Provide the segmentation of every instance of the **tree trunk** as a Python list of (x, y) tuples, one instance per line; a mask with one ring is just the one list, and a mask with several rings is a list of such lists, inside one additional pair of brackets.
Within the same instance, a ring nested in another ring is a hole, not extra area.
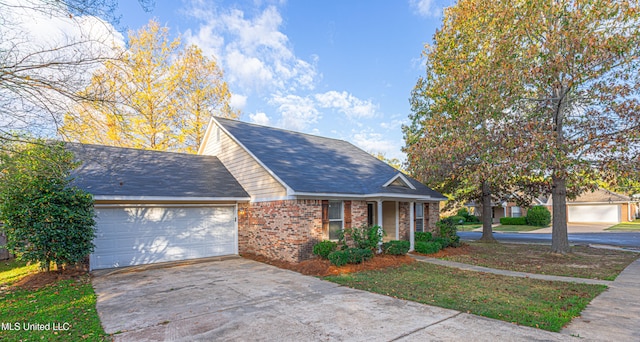
[(567, 230), (566, 185), (566, 181), (564, 177), (560, 177), (553, 174), (552, 179), (553, 183), (552, 188), (552, 206), (553, 211), (552, 228), (552, 244), (551, 248), (553, 253), (558, 253), (563, 254), (570, 253), (570, 249)]
[(482, 186), (482, 210), (483, 232), (480, 241), (485, 242), (489, 242), (494, 243), (498, 241), (493, 237), (492, 226), (492, 213), (491, 192), (489, 184), (487, 181), (483, 181)]

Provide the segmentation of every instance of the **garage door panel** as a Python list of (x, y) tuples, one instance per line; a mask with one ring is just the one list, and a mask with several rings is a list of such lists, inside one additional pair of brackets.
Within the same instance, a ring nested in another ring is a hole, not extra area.
[(618, 205), (613, 204), (609, 205), (574, 205), (568, 206), (568, 222), (592, 222), (615, 223), (620, 222), (619, 212), (620, 214), (620, 209)]
[(235, 207), (138, 207), (97, 209), (97, 236), (94, 241), (96, 248), (91, 257), (91, 269), (117, 267), (224, 255), (237, 254), (237, 234), (235, 220)]

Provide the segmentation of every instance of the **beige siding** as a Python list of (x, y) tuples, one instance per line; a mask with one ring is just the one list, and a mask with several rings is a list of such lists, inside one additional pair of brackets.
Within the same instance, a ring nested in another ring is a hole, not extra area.
[(250, 195), (253, 201), (282, 198), (286, 196), (286, 189), (273, 177), (248, 153), (229, 136), (222, 130), (216, 126), (211, 132), (208, 138), (203, 154), (217, 156), (224, 165)]

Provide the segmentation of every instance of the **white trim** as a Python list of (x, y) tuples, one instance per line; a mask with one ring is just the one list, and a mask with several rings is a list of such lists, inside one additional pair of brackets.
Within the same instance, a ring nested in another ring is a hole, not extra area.
[(378, 216), (377, 221), (378, 219), (377, 225), (383, 229), (381, 230), (384, 230), (383, 225), (383, 201), (379, 199), (378, 201), (377, 199), (377, 212)]
[(410, 199), (423, 201), (428, 202), (435, 202), (446, 201), (447, 199), (443, 197), (441, 198), (434, 198), (429, 196), (404, 194), (384, 193), (362, 194), (353, 194), (331, 193), (323, 193), (301, 192), (295, 192), (290, 195), (292, 196), (314, 198), (325, 198), (329, 197), (334, 198), (339, 198), (359, 200), (376, 200), (381, 198), (385, 198), (399, 200), (408, 200)]
[(570, 205), (575, 205), (573, 206), (580, 205), (607, 205), (618, 204), (622, 204), (629, 203), (626, 201), (613, 201), (609, 202), (568, 202), (565, 204)]
[(293, 189), (289, 186), (281, 179), (270, 169), (258, 158), (245, 146), (222, 125), (217, 121), (215, 117), (212, 117), (212, 121), (214, 121), (220, 129), (224, 131), (227, 135), (243, 149), (262, 167), (275, 179), (286, 189), (288, 195), (294, 194)]
[(179, 202), (204, 201), (210, 202), (221, 201), (230, 201), (247, 202), (252, 199), (249, 197), (194, 197), (164, 196), (124, 196), (102, 195), (96, 195), (93, 197), (95, 201), (156, 201)]
[(415, 186), (401, 173), (399, 173), (394, 176), (388, 181), (383, 185), (383, 187), (387, 187), (397, 179), (400, 178), (405, 185), (413, 190), (416, 190)]
[(202, 155), (204, 151), (208, 141), (210, 134), (210, 130), (212, 129), (213, 117), (209, 120), (209, 123), (205, 132), (204, 138), (203, 139), (201, 143), (197, 152), (198, 155)]
[(235, 253), (237, 256), (239, 253), (239, 220), (238, 209), (238, 205), (237, 202), (234, 206), (234, 223), (235, 235), (234, 239)]
[(301, 199), (294, 196), (282, 196), (282, 197), (262, 198), (251, 198), (251, 202), (254, 203), (266, 202), (279, 201), (294, 200)]
[(103, 209), (114, 208), (145, 208), (149, 207), (170, 208), (180, 208), (211, 207), (228, 207), (237, 206), (237, 204), (227, 204), (205, 203), (182, 204), (170, 203), (152, 203), (154, 204), (146, 203), (130, 203), (108, 204), (102, 204), (98, 203), (93, 205), (97, 209), (105, 208)]

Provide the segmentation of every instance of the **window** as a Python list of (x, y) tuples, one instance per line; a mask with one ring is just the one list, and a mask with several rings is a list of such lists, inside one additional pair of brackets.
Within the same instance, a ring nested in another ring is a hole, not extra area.
[(339, 234), (343, 229), (343, 203), (340, 201), (329, 201), (329, 207), (328, 211), (329, 221), (329, 240), (339, 240)]
[(422, 203), (417, 203), (415, 209), (415, 214), (416, 212), (415, 219), (415, 231), (418, 232), (423, 232), (424, 230), (423, 225), (424, 227), (423, 221), (424, 223), (424, 207)]
[(519, 206), (513, 206), (511, 209), (511, 217), (520, 217), (522, 216), (521, 209)]

